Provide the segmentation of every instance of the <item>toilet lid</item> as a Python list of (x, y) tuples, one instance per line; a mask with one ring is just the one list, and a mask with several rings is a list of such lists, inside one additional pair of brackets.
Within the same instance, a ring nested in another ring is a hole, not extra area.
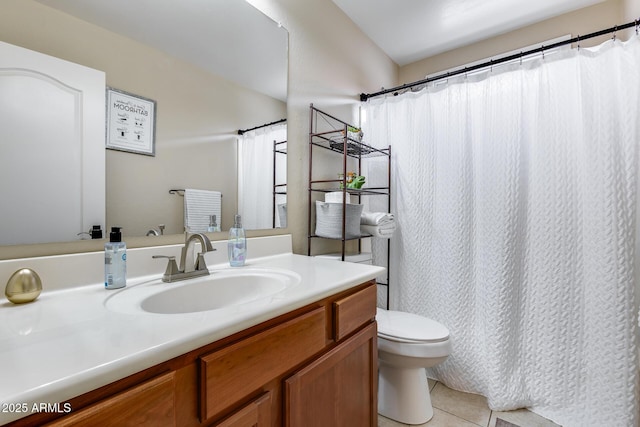
[(433, 320), (415, 314), (396, 311), (391, 311), (378, 308), (376, 318), (378, 325), (378, 335), (383, 338), (387, 338), (391, 340), (400, 341), (437, 342), (444, 341), (449, 339), (449, 330), (443, 325)]

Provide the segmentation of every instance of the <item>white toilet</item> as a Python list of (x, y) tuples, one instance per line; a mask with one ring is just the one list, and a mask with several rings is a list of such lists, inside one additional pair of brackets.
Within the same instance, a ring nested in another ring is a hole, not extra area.
[(378, 327), (379, 382), (378, 387), (378, 413), (383, 416), (405, 424), (423, 424), (432, 418), (433, 413), (425, 369), (443, 362), (451, 352), (451, 345), (448, 328), (435, 321), (415, 314), (396, 311), (390, 311), (378, 308), (376, 316)]

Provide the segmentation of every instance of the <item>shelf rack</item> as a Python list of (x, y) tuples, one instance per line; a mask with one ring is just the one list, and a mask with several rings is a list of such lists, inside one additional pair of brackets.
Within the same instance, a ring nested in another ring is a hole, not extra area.
[[(387, 213), (391, 207), (391, 146), (384, 148), (373, 147), (361, 141), (361, 137), (356, 127), (325, 112), (316, 108), (311, 103), (310, 108), (308, 201), (308, 256), (312, 255), (312, 240), (330, 238), (318, 236), (313, 233), (313, 193), (342, 192), (342, 211), (341, 238), (333, 240), (341, 240), (341, 260), (345, 261), (346, 249), (346, 242), (350, 240), (358, 240), (358, 254), (361, 250), (361, 239), (371, 237), (369, 234), (351, 238), (346, 237), (346, 192), (352, 197), (356, 197), (359, 204), (362, 196), (387, 196)], [(361, 175), (363, 160), (368, 158), (384, 156), (388, 159), (387, 178), (387, 185), (383, 187), (366, 187), (359, 189), (347, 188), (347, 174), (349, 161), (356, 162), (355, 170)], [(314, 152), (317, 148), (330, 151), (340, 155), (342, 162), (342, 179), (315, 179), (313, 167), (314, 159)], [(389, 309), (389, 276), (390, 242), (387, 240), (386, 283), (377, 283), (386, 287), (386, 305)]]
[(273, 228), (276, 228), (276, 220), (277, 198), (278, 195), (287, 195), (287, 182), (278, 184), (276, 181), (277, 173), (278, 156), (287, 156), (287, 140), (281, 141), (273, 140), (273, 191), (272, 214), (272, 218)]

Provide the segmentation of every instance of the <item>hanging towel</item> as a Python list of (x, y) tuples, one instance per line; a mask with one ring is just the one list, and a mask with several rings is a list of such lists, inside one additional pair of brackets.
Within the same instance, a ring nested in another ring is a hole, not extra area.
[(217, 191), (202, 190), (194, 189), (185, 189), (184, 198), (184, 221), (186, 230), (192, 233), (201, 233), (206, 232), (209, 225), (210, 215), (216, 215), (217, 224), (222, 224), (221, 211), (221, 193)]
[(393, 214), (388, 213), (384, 212), (363, 212), (361, 216), (361, 224), (366, 225), (370, 225), (375, 226), (382, 225), (394, 222), (394, 218)]

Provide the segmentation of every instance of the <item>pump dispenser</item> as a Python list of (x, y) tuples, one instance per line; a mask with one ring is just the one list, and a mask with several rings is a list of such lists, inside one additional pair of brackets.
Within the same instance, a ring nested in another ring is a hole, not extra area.
[(126, 286), (126, 244), (122, 242), (121, 227), (112, 227), (110, 234), (110, 241), (105, 244), (105, 289), (118, 289)]
[(210, 215), (210, 223), (207, 229), (207, 232), (216, 232), (220, 231), (216, 221), (216, 215)]
[(240, 215), (236, 214), (235, 216), (234, 225), (229, 231), (228, 250), (228, 254), (230, 266), (235, 267), (239, 267), (244, 266), (246, 255), (246, 240), (245, 231), (242, 227)]
[(102, 239), (103, 235), (102, 230), (100, 225), (93, 225), (91, 230), (90, 233), (91, 239)]

